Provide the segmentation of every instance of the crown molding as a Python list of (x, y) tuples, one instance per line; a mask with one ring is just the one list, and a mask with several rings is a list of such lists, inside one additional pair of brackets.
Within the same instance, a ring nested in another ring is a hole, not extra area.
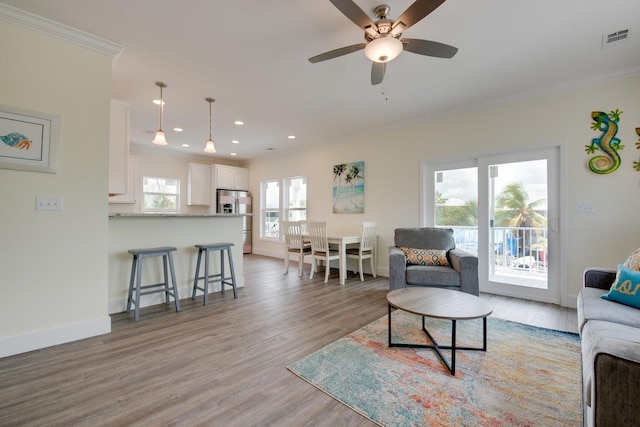
[(110, 41), (50, 20), (16, 8), (0, 3), (0, 20), (8, 22), (39, 32), (49, 35), (80, 46), (88, 48), (103, 54), (109, 55), (115, 59), (125, 47)]

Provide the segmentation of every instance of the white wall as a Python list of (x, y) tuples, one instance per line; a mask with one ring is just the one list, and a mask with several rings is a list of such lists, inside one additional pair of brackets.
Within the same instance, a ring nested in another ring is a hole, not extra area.
[[(0, 290), (2, 305), (0, 312), (0, 357), (111, 331), (107, 310), (107, 168), (110, 102), (111, 56), (67, 42), (0, 20), (0, 51), (3, 57), (0, 72), (0, 102), (5, 105), (60, 116), (60, 125), (58, 163), (60, 168), (56, 174), (0, 169), (1, 218), (0, 225)], [(36, 195), (57, 195), (63, 198), (63, 212), (35, 212)]]
[[(634, 129), (640, 126), (640, 77), (634, 77), (503, 106), (408, 125), (276, 158), (249, 163), (251, 190), (258, 195), (261, 180), (304, 174), (308, 176), (308, 219), (313, 220), (327, 220), (330, 227), (358, 229), (363, 220), (373, 220), (379, 223), (379, 243), (378, 270), (384, 274), (388, 271), (388, 246), (393, 245), (393, 230), (398, 227), (420, 226), (420, 161), (457, 158), (539, 146), (554, 142), (563, 142), (567, 155), (563, 167), (568, 189), (562, 201), (567, 208), (566, 217), (561, 219), (568, 250), (563, 262), (566, 273), (566, 294), (563, 298), (567, 305), (575, 305), (575, 298), (580, 288), (583, 270), (589, 266), (615, 267), (640, 245), (640, 224), (636, 214), (640, 208), (640, 173), (634, 170), (632, 164), (640, 158), (640, 152), (634, 147), (639, 138)], [(623, 164), (614, 174), (597, 175), (588, 170), (587, 163), (590, 157), (584, 149), (598, 133), (590, 129), (592, 111), (622, 110), (619, 137), (626, 146), (622, 153)], [(365, 161), (365, 214), (333, 214), (331, 197), (333, 164)], [(259, 240), (255, 232), (253, 252), (282, 257), (281, 245)], [(597, 208), (596, 214), (575, 214), (575, 203), (593, 201)], [(259, 230), (259, 219), (257, 214), (254, 218), (254, 230)]]

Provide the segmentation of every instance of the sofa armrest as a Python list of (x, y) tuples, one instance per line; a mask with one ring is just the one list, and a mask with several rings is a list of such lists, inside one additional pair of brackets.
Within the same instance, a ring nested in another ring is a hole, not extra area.
[(478, 257), (460, 249), (453, 249), (448, 252), (449, 260), (453, 269), (457, 271), (460, 275), (460, 290), (463, 292), (478, 296), (479, 292), (478, 265)]
[(389, 286), (390, 290), (406, 287), (406, 260), (404, 252), (399, 248), (395, 246), (391, 246), (389, 249)]
[(591, 320), (584, 326), (581, 343), (584, 395), (583, 395), (587, 418), (585, 425), (594, 426), (610, 426), (637, 425), (637, 409), (640, 405), (640, 394), (636, 392), (640, 387), (640, 330), (635, 327), (613, 323), (607, 321)]
[(617, 271), (612, 269), (602, 268), (587, 268), (584, 273), (583, 278), (583, 283), (584, 287), (589, 287), (598, 288), (606, 290), (610, 289), (611, 286), (615, 279)]
[(599, 353), (594, 363), (594, 398), (592, 404), (594, 426), (612, 426), (637, 425), (638, 419), (637, 409), (640, 404), (640, 397), (637, 392), (640, 387), (640, 363), (606, 353)]

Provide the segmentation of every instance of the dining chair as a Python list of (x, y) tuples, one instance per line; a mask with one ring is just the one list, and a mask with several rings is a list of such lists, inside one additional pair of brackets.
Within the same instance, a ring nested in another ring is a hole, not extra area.
[(327, 284), (330, 270), (330, 260), (340, 260), (339, 251), (337, 250), (330, 249), (328, 241), (326, 222), (307, 222), (307, 229), (311, 244), (311, 253), (312, 257), (311, 270), (309, 278), (313, 278), (314, 273), (317, 269), (318, 261), (320, 260), (325, 262), (325, 278), (324, 282)]
[(300, 221), (283, 221), (282, 225), (284, 233), (285, 244), (284, 265), (284, 274), (288, 274), (289, 269), (290, 255), (293, 254), (298, 254), (298, 263), (299, 277), (302, 277), (303, 271), (303, 265), (304, 257), (311, 254), (311, 246), (309, 242), (305, 242), (303, 234), (307, 230), (304, 230), (305, 226), (304, 222)]
[(347, 248), (346, 253), (346, 257), (349, 259), (357, 259), (360, 278), (361, 281), (364, 281), (363, 268), (363, 259), (370, 259), (370, 266), (373, 277), (376, 277), (375, 260), (375, 252), (377, 232), (377, 222), (364, 221), (362, 225), (362, 235), (360, 243), (358, 247), (351, 248)]

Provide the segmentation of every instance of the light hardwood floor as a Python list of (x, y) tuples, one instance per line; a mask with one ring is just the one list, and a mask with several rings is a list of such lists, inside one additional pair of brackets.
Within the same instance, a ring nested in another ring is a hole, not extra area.
[[(139, 322), (134, 323), (123, 313), (113, 315), (111, 334), (0, 359), (0, 426), (50, 425), (61, 426), (183, 425), (248, 426), (369, 426), (374, 424), (289, 372), (286, 366), (386, 314), (387, 278), (366, 276), (364, 282), (350, 272), (345, 286), (339, 286), (337, 270), (333, 270), (328, 284), (324, 284), (322, 273), (309, 281), (307, 267), (303, 278), (297, 277), (297, 263), (292, 262), (289, 274), (283, 276), (283, 260), (248, 254), (244, 263), (245, 287), (239, 289), (239, 298), (234, 300), (232, 292), (211, 294), (208, 306), (203, 306), (201, 295), (196, 301), (181, 299), (182, 312), (176, 313), (173, 305), (142, 308)], [(486, 295), (481, 295), (494, 305), (494, 316), (556, 329), (576, 330), (575, 310), (544, 304)]]

